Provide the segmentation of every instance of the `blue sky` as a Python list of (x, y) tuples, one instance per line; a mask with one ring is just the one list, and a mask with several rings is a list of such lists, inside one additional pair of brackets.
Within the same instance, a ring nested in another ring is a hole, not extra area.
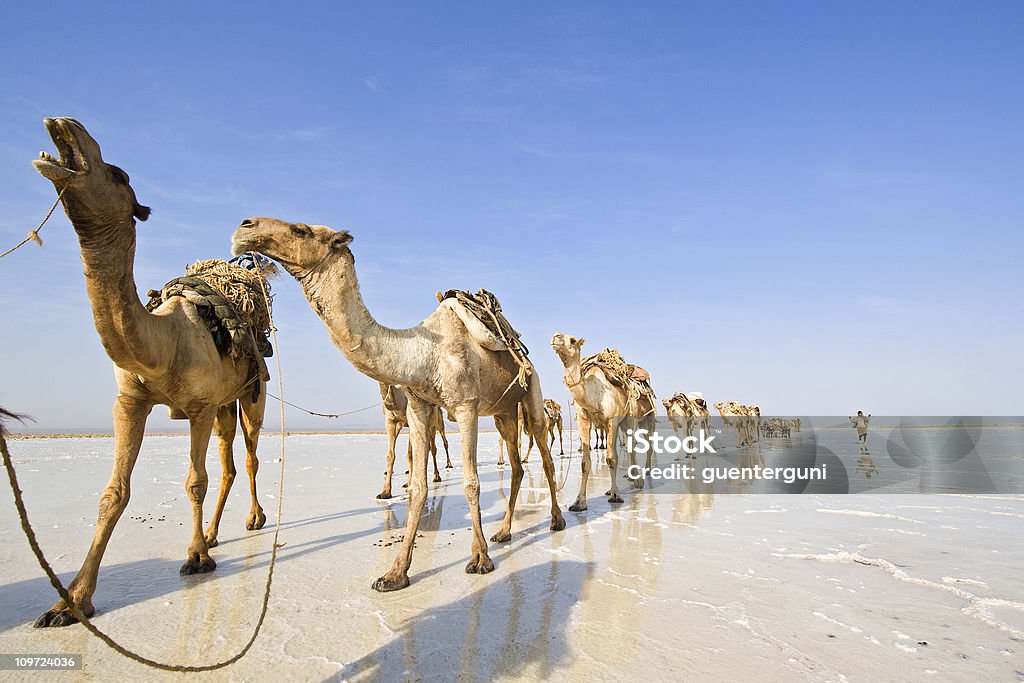
[[(560, 365), (546, 344), (554, 330), (585, 336), (589, 352), (611, 345), (650, 370), (658, 395), (697, 389), (713, 400), (757, 401), (767, 414), (1019, 414), (1022, 334), (1021, 220), (1024, 215), (1024, 3), (680, 3), (672, 6), (590, 2), (498, 4), (252, 3), (236, 6), (190, 3), (123, 9), (82, 4), (6, 3), (0, 11), (0, 195), (2, 247), (19, 240), (53, 201), (53, 189), (29, 165), (40, 149), (52, 150), (40, 120), (47, 115), (73, 115), (90, 129), (108, 160), (128, 170), (140, 200), (155, 211), (140, 227), (136, 274), (142, 291), (176, 277), (189, 261), (228, 254), (232, 229), (245, 217), (262, 214), (351, 230), (365, 300), (381, 322), (398, 328), (414, 324), (432, 312), (436, 289), (493, 290), (532, 350), (546, 394), (565, 403)], [(92, 326), (74, 235), (60, 214), (44, 229), (45, 249), (27, 247), (0, 263), (0, 404), (36, 416), (40, 428), (107, 428), (114, 388), (110, 366)], [(355, 372), (334, 347), (292, 280), (280, 280), (276, 308), (288, 400), (331, 413), (376, 402), (377, 384)], [(376, 426), (380, 414), (372, 410), (340, 425)], [(293, 427), (338, 426), (290, 412)], [(150, 425), (167, 426), (159, 407)]]

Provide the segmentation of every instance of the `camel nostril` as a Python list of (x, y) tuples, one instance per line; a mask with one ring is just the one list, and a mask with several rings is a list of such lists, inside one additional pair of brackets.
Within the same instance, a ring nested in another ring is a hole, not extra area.
[(246, 219), (241, 222), (240, 227), (250, 228), (255, 226), (255, 222), (250, 219)]

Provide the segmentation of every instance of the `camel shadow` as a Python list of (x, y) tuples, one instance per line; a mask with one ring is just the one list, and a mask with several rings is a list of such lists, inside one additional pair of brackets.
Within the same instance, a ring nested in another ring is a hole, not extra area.
[(413, 616), (394, 629), (396, 635), (390, 642), (350, 663), (331, 680), (449, 680), (470, 681), (525, 677), (543, 680), (550, 678), (555, 671), (570, 664), (573, 656), (567, 633), (570, 611), (580, 600), (583, 587), (593, 571), (592, 564), (575, 561), (552, 561), (494, 578), (491, 583), (452, 603), (428, 609)]

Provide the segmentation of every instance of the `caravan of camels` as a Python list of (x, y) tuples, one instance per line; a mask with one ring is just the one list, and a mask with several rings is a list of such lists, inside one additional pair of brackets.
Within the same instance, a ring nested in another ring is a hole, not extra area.
[[(539, 376), (493, 294), (440, 293), (437, 309), (417, 326), (404, 329), (385, 328), (367, 309), (360, 293), (350, 232), (268, 218), (247, 218), (232, 236), (232, 252), (244, 258), (218, 263), (229, 282), (218, 282), (193, 272), (170, 282), (145, 306), (138, 297), (134, 275), (135, 222), (147, 220), (150, 209), (138, 203), (126, 172), (103, 161), (99, 146), (80, 123), (71, 118), (49, 118), (44, 122), (60, 158), (44, 153), (33, 163), (40, 174), (52, 181), (79, 240), (87, 291), (100, 340), (115, 366), (118, 390), (114, 405), (114, 466), (110, 482), (101, 496), (94, 540), (68, 592), (84, 614), (90, 616), (100, 563), (113, 529), (128, 504), (131, 475), (142, 443), (147, 417), (155, 405), (167, 405), (172, 418), (188, 420), (191, 443), (186, 491), (192, 508), (192, 531), (181, 573), (207, 573), (217, 567), (209, 552), (216, 544), (221, 514), (235, 475), (231, 444), (240, 418), (245, 443), (252, 507), (245, 528), (260, 529), (267, 519), (256, 497), (257, 449), (266, 399), (269, 309), (262, 269), (266, 258), (281, 265), (300, 285), (314, 313), (322, 320), (333, 343), (357, 370), (379, 382), (388, 441), (386, 479), (377, 499), (391, 499), (397, 435), (408, 427), (408, 522), (393, 566), (372, 584), (376, 591), (392, 591), (408, 587), (415, 539), (427, 496), (428, 454), (433, 456), (434, 482), (440, 481), (435, 440), (440, 435), (451, 468), (444, 418), (457, 423), (461, 439), (462, 475), (472, 530), (466, 573), (487, 573), (494, 570), (482, 524), (477, 456), (479, 417), (492, 416), (512, 470), (504, 519), (488, 540), (492, 543), (509, 542), (526, 459), (535, 443), (550, 493), (550, 531), (565, 529), (551, 451), (557, 434), (560, 454), (564, 454), (562, 406), (543, 395)], [(593, 431), (605, 436), (609, 502), (619, 504), (619, 436), (625, 429), (653, 428), (658, 404), (647, 371), (626, 362), (614, 348), (583, 357), (584, 338), (558, 332), (549, 340), (576, 410), (582, 450), (580, 488), (569, 511), (587, 510)], [(769, 419), (762, 426), (759, 406), (730, 402), (713, 404), (741, 446), (799, 429), (799, 422)], [(686, 433), (711, 429), (708, 403), (700, 392), (680, 392), (662, 402), (673, 427)], [(217, 504), (209, 525), (204, 529), (203, 501), (208, 487), (206, 452), (212, 433), (217, 436), (223, 470)], [(63, 626), (76, 620), (63, 599), (39, 617), (35, 626)], [(525, 458), (519, 454), (522, 435), (530, 442)], [(644, 480), (633, 477), (629, 486), (643, 488)], [(263, 308), (266, 319), (252, 316)]]

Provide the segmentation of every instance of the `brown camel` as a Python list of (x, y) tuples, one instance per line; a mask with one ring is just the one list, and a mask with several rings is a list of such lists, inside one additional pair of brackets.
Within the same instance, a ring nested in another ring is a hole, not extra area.
[[(402, 428), (409, 426), (407, 414), (408, 400), (405, 393), (400, 387), (390, 384), (380, 383), (380, 389), (388, 443), (387, 466), (384, 489), (377, 495), (377, 499), (391, 499), (392, 477), (395, 459), (395, 445)], [(433, 462), (435, 483), (442, 481), (437, 464), (436, 436), (440, 434), (447, 458), (446, 469), (453, 468), (449, 454), (449, 447), (444, 427), (444, 419), (440, 408), (435, 406), (428, 425), (428, 442)], [(410, 439), (407, 450), (407, 458), (409, 462), (409, 473), (412, 473), (412, 444)]]
[[(145, 220), (151, 211), (138, 203), (126, 172), (103, 161), (99, 146), (80, 123), (71, 118), (47, 118), (44, 123), (59, 153), (59, 160), (44, 151), (34, 163), (37, 171), (64, 192), (61, 202), (79, 238), (87, 290), (99, 339), (114, 364), (118, 392), (113, 406), (114, 464), (111, 480), (100, 498), (95, 536), (80, 570), (69, 586), (70, 596), (87, 617), (95, 613), (92, 601), (101, 560), (114, 528), (129, 501), (131, 475), (139, 453), (148, 416), (154, 405), (162, 404), (187, 417), (190, 424), (190, 456), (185, 488), (192, 507), (192, 537), (181, 574), (211, 572), (216, 566), (208, 551), (214, 545), (221, 509), (216, 510), (209, 530), (203, 531), (203, 503), (208, 485), (206, 455), (212, 429), (218, 433), (223, 470), (218, 508), (222, 507), (234, 477), (231, 444), (235, 428), (235, 403), (240, 404), (253, 502), (246, 528), (260, 529), (266, 519), (255, 496), (256, 448), (262, 423), (266, 393), (261, 376), (252, 374), (250, 360), (220, 354), (209, 329), (194, 304), (182, 297), (173, 297), (150, 313), (138, 298), (133, 272), (136, 237), (135, 220)], [(37, 619), (36, 627), (68, 625), (76, 620), (62, 599)], [(254, 384), (258, 386), (258, 398), (254, 398)]]
[[(607, 494), (611, 503), (621, 503), (617, 481), (618, 447), (617, 436), (620, 429), (636, 429), (640, 422), (645, 429), (653, 430), (655, 421), (655, 407), (649, 396), (643, 394), (634, 399), (626, 388), (613, 382), (600, 366), (591, 366), (583, 372), (579, 351), (586, 340), (556, 332), (550, 343), (565, 368), (565, 382), (576, 403), (580, 435), (583, 440), (582, 474), (580, 488), (576, 501), (569, 508), (570, 512), (587, 510), (587, 484), (590, 472), (590, 431), (592, 425), (599, 425), (607, 431), (607, 447), (606, 460), (610, 472), (611, 486)], [(634, 488), (642, 488), (644, 479), (631, 477)], [(648, 450), (646, 467), (652, 467), (653, 453)], [(629, 448), (630, 465), (635, 465), (635, 452)]]
[(359, 291), (349, 233), (324, 227), (290, 223), (270, 218), (253, 218), (243, 221), (233, 236), (233, 252), (257, 251), (279, 262), (301, 285), (311, 306), (324, 322), (334, 343), (358, 370), (380, 382), (402, 385), (408, 397), (408, 419), (414, 454), (407, 526), (402, 546), (390, 570), (372, 585), (378, 592), (406, 588), (417, 529), (426, 498), (427, 425), (433, 405), (441, 405), (459, 425), (462, 447), (464, 488), (471, 512), (473, 539), (467, 573), (486, 573), (494, 570), (481, 524), (477, 462), (478, 417), (490, 415), (508, 444), (512, 475), (508, 504), (501, 528), (492, 536), (492, 542), (510, 541), (514, 510), (524, 470), (518, 452), (517, 410), (521, 404), (531, 432), (538, 440), (551, 496), (551, 530), (561, 530), (566, 525), (557, 502), (557, 480), (550, 452), (542, 437), (546, 431), (541, 384), (531, 365), (525, 388), (518, 381), (522, 370), (510, 352), (457, 299), (445, 299), (430, 316), (414, 328), (390, 329), (379, 324), (366, 308)]

